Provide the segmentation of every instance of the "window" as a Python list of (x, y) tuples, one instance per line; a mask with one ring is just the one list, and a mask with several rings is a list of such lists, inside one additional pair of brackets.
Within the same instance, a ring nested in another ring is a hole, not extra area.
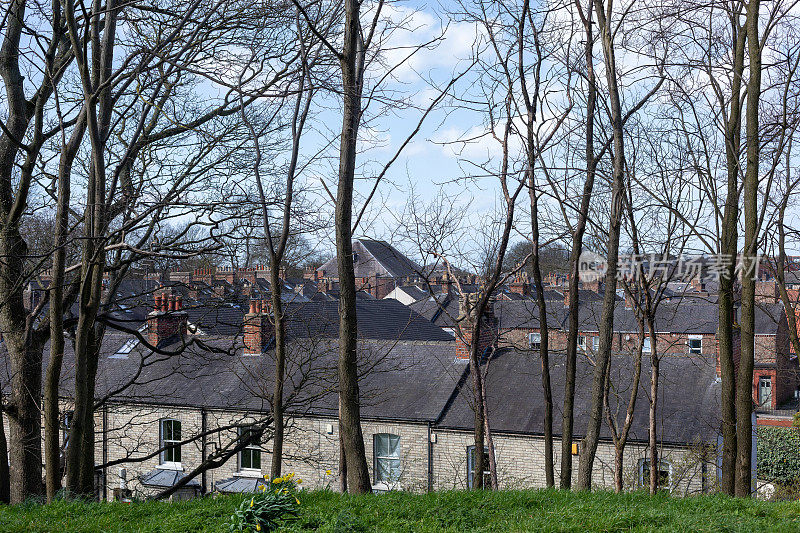
[(758, 402), (761, 407), (765, 407), (770, 408), (772, 405), (771, 377), (767, 376), (765, 377), (760, 377), (758, 384)]
[(599, 351), (599, 336), (595, 336), (591, 338), (592, 342), (592, 349), (593, 353), (598, 353)]
[(454, 328), (444, 327), (446, 328), (442, 328), (445, 332), (454, 337), (455, 337), (455, 332)]
[(578, 350), (581, 351), (585, 352), (586, 351), (587, 343), (587, 338), (584, 336), (578, 336)]
[(400, 437), (393, 434), (384, 433), (380, 434), (375, 434), (373, 439), (374, 455), (374, 474), (375, 484), (397, 482), (400, 476), (401, 465), (400, 452)]
[(528, 334), (529, 347), (535, 349), (539, 349), (541, 346), (541, 333), (531, 333)]
[[(467, 446), (467, 480), (468, 488), (472, 489), (475, 470), (476, 459), (475, 454), (475, 446)], [(489, 454), (488, 447), (484, 447), (484, 461), (483, 482), (483, 486), (487, 487), (491, 486), (491, 477), (489, 469)]]
[(689, 336), (688, 344), (689, 346), (689, 353), (696, 354), (702, 354), (702, 336)]
[(180, 464), (181, 460), (181, 448), (180, 444), (181, 438), (181, 421), (170, 419), (163, 419), (160, 424), (160, 448), (162, 449), (161, 456), (161, 464), (168, 466), (176, 466)]
[[(658, 476), (658, 487), (668, 491), (670, 490), (671, 474), (672, 470), (670, 462), (665, 461), (659, 461)], [(643, 459), (639, 461), (639, 478), (640, 486), (645, 487), (649, 487), (650, 481), (650, 459)]]
[(109, 357), (114, 358), (118, 358), (122, 359), (126, 358), (129, 353), (136, 347), (139, 342), (138, 338), (135, 337), (128, 340), (118, 349), (116, 353)]
[(648, 336), (643, 339), (642, 346), (642, 351), (645, 353), (649, 353), (652, 351), (651, 344), (651, 338)]
[[(261, 466), (261, 450), (257, 439), (239, 452), (239, 466), (240, 470), (257, 470), (260, 474)], [(238, 430), (239, 434), (239, 438), (243, 440), (249, 438), (253, 432), (253, 427), (243, 427)]]
[(63, 413), (61, 420), (62, 442), (61, 451), (63, 456), (69, 444), (69, 438), (71, 429), (71, 425), (73, 417), (73, 411), (70, 410)]

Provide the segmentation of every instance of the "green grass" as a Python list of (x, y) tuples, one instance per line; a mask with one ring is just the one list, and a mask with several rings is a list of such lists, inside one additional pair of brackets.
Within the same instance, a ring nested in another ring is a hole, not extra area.
[[(582, 493), (525, 490), (494, 492), (446, 492), (418, 495), (395, 493), (377, 496), (344, 496), (329, 492), (302, 493), (300, 517), (286, 524), (288, 531), (354, 532), (397, 531), (643, 531), (800, 531), (800, 502), (776, 503), (738, 500), (720, 496), (702, 496), (686, 498), (652, 497), (642, 492), (617, 495), (606, 492)], [(244, 496), (231, 496), (174, 503), (152, 502), (130, 504), (116, 503), (89, 503), (60, 501), (46, 506), (29, 504), (12, 507), (0, 507), (0, 531), (73, 531), (96, 532), (105, 531), (184, 532), (227, 531), (228, 518)]]

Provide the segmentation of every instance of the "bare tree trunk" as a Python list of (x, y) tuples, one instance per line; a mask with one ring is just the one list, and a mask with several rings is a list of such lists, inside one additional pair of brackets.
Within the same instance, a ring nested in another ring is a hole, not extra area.
[(547, 310), (543, 287), (540, 257), (540, 242), (538, 196), (534, 171), (537, 154), (536, 139), (534, 128), (536, 118), (540, 85), (540, 74), (542, 58), (537, 27), (532, 27), (537, 58), (534, 77), (534, 84), (532, 94), (529, 93), (524, 66), (523, 42), (525, 23), (530, 7), (530, 0), (525, 0), (520, 20), (519, 43), (519, 76), (527, 114), (526, 131), (526, 150), (528, 170), (528, 188), (531, 210), (532, 267), (534, 282), (537, 292), (536, 299), (539, 312), (541, 376), (545, 406), (544, 423), (545, 469), (546, 487), (555, 486), (553, 450), (553, 404), (549, 358), (549, 330), (547, 320)]
[(611, 410), (609, 398), (610, 386), (610, 372), (606, 373), (605, 391), (604, 395), (605, 409), (607, 420), (615, 446), (614, 457), (614, 476), (615, 492), (620, 493), (624, 490), (623, 478), (624, 468), (624, 453), (633, 420), (640, 382), (642, 363), (644, 331), (643, 323), (640, 319), (639, 330), (640, 340), (637, 350), (633, 373), (633, 378), (626, 408), (624, 424), (620, 429)]
[[(540, 345), (541, 375), (545, 409), (544, 420), (545, 471), (546, 483), (547, 488), (555, 486), (553, 450), (553, 403), (549, 359), (549, 332), (547, 312), (542, 279), (540, 257), (538, 211), (538, 197), (531, 183), (530, 193), (531, 199), (531, 206), (533, 249), (533, 275), (537, 293), (537, 305), (539, 309)], [(534, 178), (531, 172), (531, 182)]]
[[(281, 283), (278, 264), (272, 262), (270, 274), (271, 294), (275, 331), (275, 377), (272, 407), (274, 422), (273, 451), (271, 465), (271, 478), (274, 479), (281, 476), (284, 435), (284, 413), (283, 396), (285, 376), (286, 356), (286, 345), (283, 309), (281, 298)], [(283, 231), (288, 232), (288, 228)]]
[[(5, 412), (9, 425), (10, 461), (9, 481), (10, 502), (20, 503), (30, 496), (42, 494), (41, 471), (41, 345), (32, 338), (31, 324), (23, 303), (22, 293), (24, 286), (24, 259), (27, 254), (27, 246), (20, 234), (20, 220), (27, 198), (33, 163), (28, 160), (22, 169), (22, 176), (18, 175), (16, 159), (19, 149), (34, 113), (24, 91), (23, 78), (19, 67), (20, 43), (25, 17), (26, 1), (14, 0), (8, 4), (5, 19), (5, 34), (0, 52), (0, 76), (5, 84), (6, 103), (5, 126), (0, 137), (0, 216), (2, 223), (0, 230), (0, 292), (3, 296), (3, 304), (0, 308), (0, 329), (9, 354), (11, 378), (9, 399)], [(33, 154), (34, 160), (41, 131), (41, 109), (36, 109), (38, 132), (28, 145), (29, 155)]]
[(650, 494), (655, 494), (658, 489), (658, 480), (659, 464), (657, 442), (657, 411), (660, 359), (658, 354), (656, 338), (653, 320), (652, 316), (648, 316), (647, 319), (648, 334), (651, 341), (651, 372), (650, 387), (649, 410), (649, 424), (648, 429), (649, 441), (648, 445), (649, 451), (650, 472), (649, 487)]
[[(757, 202), (759, 178), (759, 103), (761, 92), (761, 44), (759, 40), (759, 0), (752, 0), (746, 4), (746, 24), (749, 65), (749, 78), (747, 86), (746, 130), (747, 164), (744, 181), (743, 194), (745, 219), (744, 228), (745, 232), (743, 262), (745, 268), (742, 275), (741, 340), (741, 353), (736, 388), (736, 423), (737, 447), (735, 485), (735, 495), (741, 497), (748, 497), (751, 493), (752, 414), (753, 410), (752, 387), (754, 363), (755, 279), (758, 273), (755, 261), (756, 257), (758, 232), (758, 209)], [(756, 270), (751, 272), (748, 267), (752, 267)]]
[(343, 122), (335, 216), (337, 259), (340, 295), (339, 359), (338, 364), (341, 427), (347, 467), (348, 489), (354, 493), (368, 493), (371, 489), (360, 419), (360, 405), (357, 360), (357, 335), (356, 292), (352, 244), (352, 211), (357, 135), (361, 114), (361, 70), (358, 66), (364, 51), (359, 48), (360, 30), (359, 12), (360, 4), (357, 0), (345, 0), (345, 11), (344, 48), (340, 59), (343, 85)]
[(482, 392), (481, 399), (483, 406), (484, 427), (486, 446), (488, 448), (489, 466), (491, 489), (494, 490), (498, 490), (499, 486), (497, 467), (495, 453), (495, 449), (491, 431), (491, 427), (489, 421), (489, 416), (485, 384), (487, 380), (483, 379), (482, 382)]
[(50, 296), (50, 357), (47, 367), (44, 388), (45, 478), (47, 500), (52, 501), (61, 486), (61, 462), (59, 406), (59, 389), (64, 349), (64, 329), (63, 325), (66, 248), (69, 228), (69, 206), (72, 165), (85, 131), (85, 115), (81, 114), (68, 143), (63, 143), (59, 164), (57, 210), (55, 224), (55, 233)]
[(727, 191), (723, 216), (720, 253), (728, 259), (724, 272), (720, 277), (719, 304), (719, 335), (718, 343), (721, 380), (722, 438), (723, 436), (721, 492), (730, 495), (735, 495), (735, 464), (737, 451), (736, 417), (736, 384), (733, 331), (735, 320), (734, 297), (735, 260), (738, 248), (737, 235), (739, 182), (741, 133), (741, 101), (740, 97), (745, 56), (746, 31), (738, 25), (738, 12), (732, 16), (732, 30), (735, 36), (733, 74), (729, 115), (725, 128), (725, 143), (727, 175)]
[[(607, 78), (613, 135), (613, 166), (612, 201), (608, 232), (607, 263), (603, 303), (600, 320), (599, 335), (599, 352), (597, 356), (592, 385), (589, 419), (583, 445), (580, 452), (578, 488), (582, 490), (590, 490), (593, 464), (598, 444), (603, 405), (603, 389), (612, 349), (617, 268), (621, 222), (624, 200), (624, 175), (625, 165), (623, 120), (616, 76), (617, 75), (612, 31), (601, 1), (595, 1), (595, 9), (603, 45)], [(611, 16), (611, 3), (609, 3), (608, 16)]]
[(561, 489), (569, 489), (572, 484), (572, 442), (574, 426), (574, 409), (577, 354), (577, 342), (579, 326), (579, 262), (583, 247), (583, 239), (587, 223), (591, 198), (598, 160), (594, 152), (594, 125), (597, 90), (593, 62), (593, 42), (592, 21), (594, 0), (590, 0), (583, 21), (586, 34), (585, 55), (588, 83), (586, 129), (586, 175), (577, 222), (572, 238), (572, 248), (570, 253), (569, 302), (568, 335), (565, 368), (565, 388), (562, 418), (561, 460), (560, 485)]
[(78, 323), (76, 328), (75, 351), (75, 406), (67, 458), (67, 488), (74, 494), (92, 494), (94, 482), (94, 393), (98, 354), (103, 328), (95, 322), (102, 298), (102, 284), (106, 260), (104, 237), (106, 225), (106, 182), (105, 147), (111, 116), (111, 100), (108, 87), (104, 85), (111, 74), (118, 9), (112, 0), (108, 0), (102, 8), (99, 0), (93, 0), (90, 27), (92, 58), (90, 62), (78, 33), (73, 5), (65, 3), (65, 14), (69, 36), (80, 75), (86, 112), (86, 125), (91, 143), (91, 156), (84, 229), (86, 236), (82, 260)]

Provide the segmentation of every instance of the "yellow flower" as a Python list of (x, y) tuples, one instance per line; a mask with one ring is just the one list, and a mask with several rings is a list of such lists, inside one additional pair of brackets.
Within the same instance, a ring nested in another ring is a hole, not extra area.
[(256, 526), (256, 530), (259, 531), (261, 530), (260, 524), (257, 523)]
[(250, 507), (252, 508), (254, 505), (254, 498), (251, 499)]
[(326, 470), (325, 475), (329, 476), (330, 474), (331, 476), (331, 470)]
[(282, 489), (276, 489), (275, 492), (275, 494), (279, 494), (281, 490)]
[(282, 479), (280, 478), (276, 478), (272, 480), (271, 483), (276, 484), (282, 482)]
[(297, 484), (302, 484), (302, 479), (298, 478), (296, 481)]
[(299, 500), (296, 496), (295, 498), (296, 502), (299, 506), (300, 502)]

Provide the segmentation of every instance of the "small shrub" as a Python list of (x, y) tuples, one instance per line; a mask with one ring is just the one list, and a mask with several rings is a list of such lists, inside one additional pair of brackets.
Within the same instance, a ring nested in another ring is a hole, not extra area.
[(791, 485), (800, 480), (800, 436), (797, 429), (765, 426), (757, 427), (757, 472), (759, 478), (784, 485)]
[(249, 499), (244, 499), (232, 516), (229, 531), (233, 533), (245, 531), (267, 532), (277, 530), (281, 520), (296, 517), (299, 510), (298, 486), (299, 480), (294, 480), (294, 474), (290, 473), (283, 477), (274, 479)]

